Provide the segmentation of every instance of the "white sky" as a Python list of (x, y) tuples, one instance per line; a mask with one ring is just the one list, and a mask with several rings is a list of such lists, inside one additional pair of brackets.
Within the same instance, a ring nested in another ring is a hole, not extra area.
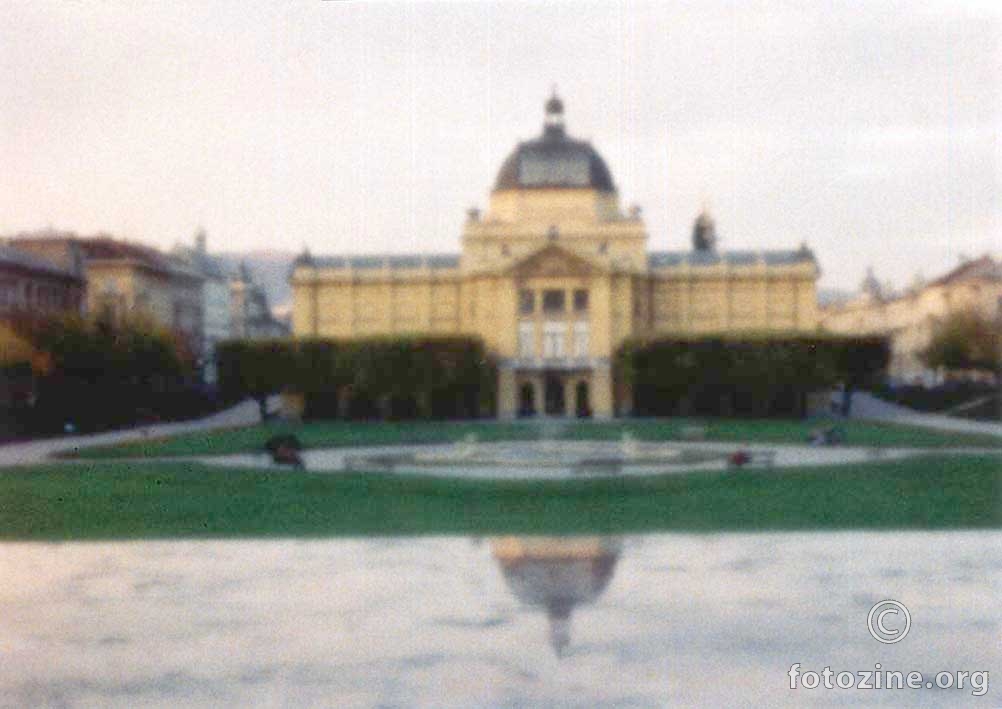
[(958, 256), (999, 251), (1002, 106), (1002, 11), (992, 2), (778, 2), (415, 4), (340, 2), (5, 0), (0, 18), (0, 233), (51, 226), (89, 233), (100, 229), (167, 248), (205, 225), (212, 250), (311, 248), (314, 253), (457, 251), (466, 207), (485, 204), (499, 166), (517, 141), (537, 135), (551, 84), (560, 88), (570, 134), (589, 139), (608, 161), (625, 206), (635, 202), (644, 207), (652, 249), (688, 248), (691, 222), (705, 201), (716, 217), (723, 248), (794, 248), (805, 240), (818, 254), (825, 286), (854, 287), (872, 262), (879, 277), (905, 284), (916, 271), (932, 277), (957, 264)]

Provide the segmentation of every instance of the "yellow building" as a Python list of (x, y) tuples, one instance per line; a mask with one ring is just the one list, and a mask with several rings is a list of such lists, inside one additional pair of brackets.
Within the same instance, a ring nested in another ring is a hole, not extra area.
[(814, 330), (817, 324), (816, 293), (817, 265), (810, 250), (717, 252), (712, 220), (705, 213), (696, 220), (692, 251), (648, 252), (648, 236), (639, 208), (623, 213), (612, 177), (603, 159), (589, 143), (573, 139), (565, 132), (562, 102), (555, 95), (547, 102), (542, 136), (519, 144), (501, 166), (486, 214), (470, 209), (459, 255), (299, 257), (292, 270), (294, 336), (344, 338), (398, 334), (466, 334), (480, 337), (499, 362), (498, 402), (500, 416), (535, 413), (610, 416), (617, 410), (611, 368), (612, 355), (626, 338), (662, 334)]
[(942, 379), (943, 372), (933, 372), (922, 362), (921, 354), (929, 345), (938, 325), (957, 313), (975, 313), (991, 321), (1002, 322), (1002, 263), (987, 254), (980, 258), (966, 262), (934, 281), (899, 294), (885, 293), (870, 270), (866, 276), (857, 295), (848, 301), (829, 305), (821, 311), (821, 323), (824, 329), (840, 334), (857, 335), (881, 335), (890, 338), (891, 358), (888, 372), (892, 379), (902, 383), (916, 383), (933, 384)]
[(91, 313), (107, 312), (115, 316), (138, 315), (146, 317), (184, 337), (195, 353), (201, 349), (203, 307), (201, 297), (203, 276), (180, 261), (149, 247), (104, 236), (81, 238), (73, 233), (49, 232), (20, 234), (8, 241), (14, 247), (51, 260), (66, 267), (72, 262), (81, 261), (77, 265), (86, 278), (86, 299), (85, 310)]

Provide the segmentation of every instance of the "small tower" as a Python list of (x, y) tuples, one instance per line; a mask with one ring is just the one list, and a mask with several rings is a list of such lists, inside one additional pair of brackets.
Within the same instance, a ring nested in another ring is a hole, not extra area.
[(878, 280), (876, 278), (872, 266), (867, 267), (866, 274), (860, 286), (860, 290), (862, 295), (874, 301), (879, 301), (883, 299), (883, 290)]
[(195, 237), (195, 251), (201, 255), (205, 255), (207, 252), (207, 235), (205, 229), (200, 227), (196, 232)]
[(716, 250), (717, 238), (714, 221), (705, 208), (704, 208), (695, 220), (692, 235), (692, 241), (693, 249), (698, 252), (712, 252)]
[(544, 138), (563, 138), (565, 133), (564, 120), (564, 107), (562, 102), (556, 92), (556, 88), (554, 85), (551, 96), (545, 105)]

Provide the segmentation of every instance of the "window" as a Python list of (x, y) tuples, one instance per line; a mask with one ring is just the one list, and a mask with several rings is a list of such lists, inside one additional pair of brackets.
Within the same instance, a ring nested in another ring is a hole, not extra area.
[(535, 337), (535, 324), (531, 321), (519, 322), (518, 333), (518, 346), (520, 358), (532, 358), (536, 356)]
[(566, 324), (561, 322), (548, 322), (544, 324), (543, 353), (544, 358), (561, 358), (565, 356), (565, 348)]
[(10, 280), (0, 281), (0, 307), (6, 307), (13, 308), (17, 306), (17, 282)]
[(574, 328), (574, 335), (573, 350), (575, 358), (587, 358), (589, 355), (589, 325), (587, 321), (580, 321), (575, 323)]
[(535, 293), (531, 290), (521, 290), (519, 293), (519, 312), (522, 314), (530, 314), (534, 312), (535, 306)]
[(543, 311), (547, 313), (555, 313), (564, 312), (565, 308), (565, 293), (561, 290), (546, 290), (543, 294)]
[(589, 294), (588, 290), (574, 290), (574, 312), (585, 312), (588, 310)]

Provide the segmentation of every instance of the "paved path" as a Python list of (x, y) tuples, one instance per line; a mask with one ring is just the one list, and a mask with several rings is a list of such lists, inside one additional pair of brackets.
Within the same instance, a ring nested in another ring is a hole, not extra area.
[[(106, 445), (193, 432), (238, 427), (254, 424), (260, 421), (259, 407), (255, 401), (247, 400), (231, 408), (200, 419), (178, 422), (155, 424), (129, 429), (87, 435), (67, 436), (0, 445), (0, 467), (39, 462), (58, 452), (99, 445)], [(277, 398), (269, 403), (269, 409), (274, 407)]]
[(885, 421), (955, 432), (987, 434), (1002, 437), (1002, 423), (978, 421), (952, 417), (940, 414), (923, 413), (901, 406), (884, 401), (868, 393), (855, 391), (852, 398), (851, 418)]
[[(738, 449), (750, 451), (756, 459), (747, 466), (754, 469), (846, 464), (889, 460), (934, 453), (929, 449), (763, 444), (744, 445), (733, 442), (637, 442), (628, 450), (618, 441), (517, 441), (468, 444), (461, 443), (378, 446), (306, 450), (301, 454), (307, 471), (339, 474), (357, 470), (466, 479), (521, 480), (569, 479), (676, 474), (728, 470), (728, 457)], [(289, 470), (288, 466), (274, 464), (265, 453), (247, 453), (221, 456), (203, 456), (186, 459), (213, 465)], [(685, 450), (711, 455), (707, 458), (687, 459), (679, 454)], [(969, 452), (994, 454), (1002, 451), (977, 449)]]
[[(125, 430), (77, 436), (69, 436), (0, 445), (0, 467), (39, 462), (59, 452), (84, 447), (113, 444), (192, 432), (238, 427), (258, 423), (260, 418), (256, 402), (248, 400), (229, 409), (198, 420), (150, 425)], [(949, 431), (987, 434), (1002, 437), (1002, 423), (985, 422), (954, 418), (945, 415), (920, 413), (910, 409), (883, 401), (865, 392), (855, 392), (853, 397), (851, 418), (887, 421)], [(278, 405), (276, 396), (269, 404), (269, 409)]]

